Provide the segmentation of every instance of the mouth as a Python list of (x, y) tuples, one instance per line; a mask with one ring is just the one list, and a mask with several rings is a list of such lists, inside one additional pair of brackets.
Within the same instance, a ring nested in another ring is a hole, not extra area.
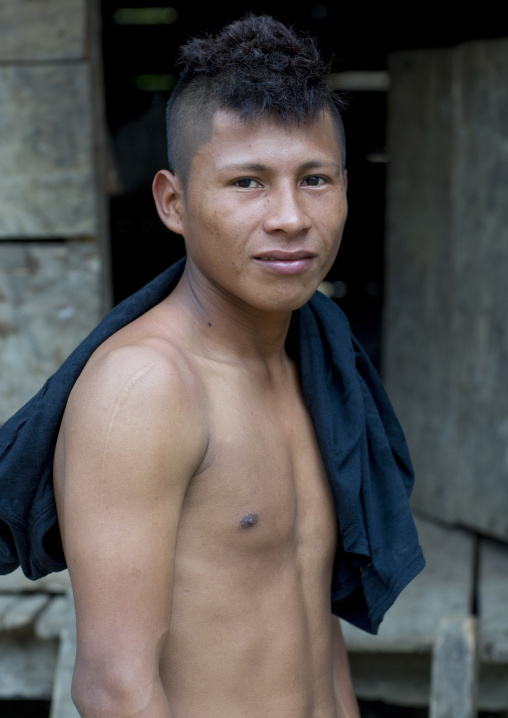
[(286, 250), (269, 250), (255, 256), (255, 260), (278, 261), (286, 261), (290, 262), (314, 257), (315, 255), (311, 252), (303, 250), (294, 251)]
[(269, 250), (254, 257), (254, 260), (259, 264), (277, 274), (298, 274), (303, 272), (311, 265), (315, 255), (311, 252), (303, 250), (294, 251), (282, 250)]

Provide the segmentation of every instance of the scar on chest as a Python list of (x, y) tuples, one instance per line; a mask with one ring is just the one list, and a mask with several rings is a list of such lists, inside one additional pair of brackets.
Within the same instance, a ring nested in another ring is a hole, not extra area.
[(244, 528), (248, 528), (252, 527), (256, 525), (259, 519), (259, 515), (253, 512), (244, 516), (240, 521), (240, 526)]

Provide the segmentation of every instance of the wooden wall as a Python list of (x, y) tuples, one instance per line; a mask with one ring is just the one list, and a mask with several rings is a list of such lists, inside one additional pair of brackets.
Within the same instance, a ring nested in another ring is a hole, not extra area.
[(0, 424), (30, 397), (96, 323), (108, 302), (106, 274), (107, 258), (104, 190), (104, 143), (98, 5), (90, 0), (3, 0), (0, 8)]
[(448, 523), (460, 524), (506, 541), (508, 531), (508, 39), (470, 42), (454, 49), (416, 51), (393, 54), (390, 64), (392, 87), (389, 102), (389, 170), (387, 244), (387, 290), (383, 365), (388, 389), (408, 436), (417, 475), (413, 506)]

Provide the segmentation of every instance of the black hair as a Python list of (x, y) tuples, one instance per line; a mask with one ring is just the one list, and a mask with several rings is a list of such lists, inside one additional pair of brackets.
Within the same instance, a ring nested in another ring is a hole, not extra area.
[(188, 175), (192, 156), (196, 148), (210, 139), (213, 115), (219, 110), (233, 111), (242, 121), (250, 122), (261, 116), (273, 116), (285, 125), (317, 119), (325, 111), (330, 111), (345, 163), (345, 137), (340, 111), (343, 102), (326, 86), (328, 70), (311, 38), (298, 34), (272, 17), (250, 15), (227, 26), (215, 37), (200, 37), (192, 39), (179, 49), (178, 63), (183, 67), (180, 78), (170, 97), (167, 108), (168, 157), (170, 170), (180, 176), (185, 185)]

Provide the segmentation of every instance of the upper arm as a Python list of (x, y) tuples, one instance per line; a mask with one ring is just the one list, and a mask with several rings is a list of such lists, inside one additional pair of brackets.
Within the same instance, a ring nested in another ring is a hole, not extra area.
[(71, 395), (62, 427), (55, 487), (65, 553), (74, 591), (78, 634), (78, 665), (94, 665), (99, 670), (114, 667), (144, 673), (156, 670), (160, 651), (169, 627), (174, 563), (178, 528), (186, 488), (206, 449), (206, 428), (195, 407), (192, 383), (175, 367), (143, 348), (116, 350), (80, 380)]

